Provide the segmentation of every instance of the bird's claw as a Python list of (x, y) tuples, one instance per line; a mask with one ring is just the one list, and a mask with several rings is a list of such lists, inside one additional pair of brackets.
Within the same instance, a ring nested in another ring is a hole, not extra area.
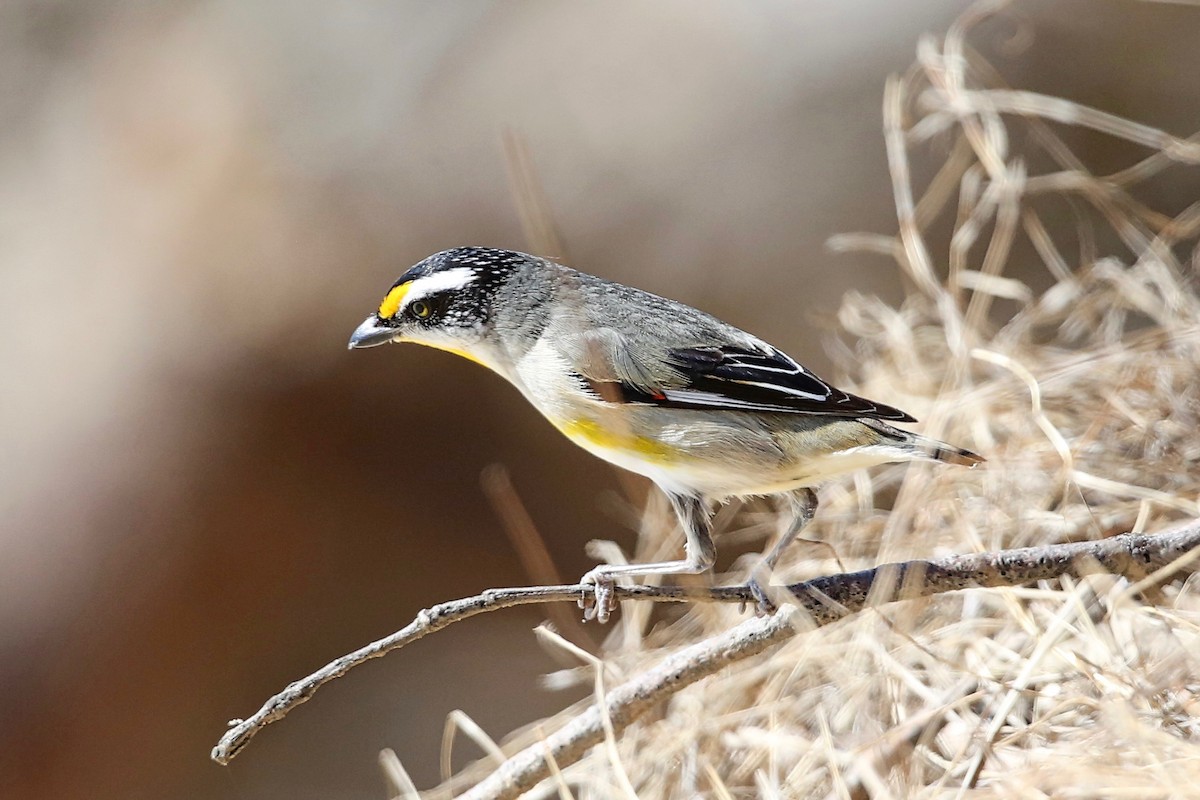
[[(758, 579), (753, 577), (747, 582), (747, 587), (755, 602), (755, 610), (756, 616), (762, 617), (769, 616), (775, 613), (778, 609), (777, 605), (768, 597), (766, 591)], [(739, 612), (745, 610), (746, 603), (744, 601), (739, 608)]]
[(579, 608), (584, 609), (584, 621), (594, 619), (601, 624), (605, 624), (616, 606), (615, 593), (615, 583), (612, 577), (598, 570), (593, 570), (583, 576), (580, 580), (581, 584), (592, 584), (591, 592), (586, 588), (582, 591), (578, 603)]

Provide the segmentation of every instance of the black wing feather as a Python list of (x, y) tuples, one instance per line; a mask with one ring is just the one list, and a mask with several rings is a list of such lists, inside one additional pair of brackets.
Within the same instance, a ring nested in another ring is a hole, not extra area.
[(668, 363), (682, 378), (680, 383), (662, 388), (640, 387), (624, 383), (590, 382), (590, 389), (607, 401), (643, 403), (672, 408), (691, 409), (763, 411), (856, 418), (863, 417), (911, 423), (915, 419), (902, 411), (843, 391), (831, 386), (777, 349), (759, 350), (728, 346), (670, 349)]

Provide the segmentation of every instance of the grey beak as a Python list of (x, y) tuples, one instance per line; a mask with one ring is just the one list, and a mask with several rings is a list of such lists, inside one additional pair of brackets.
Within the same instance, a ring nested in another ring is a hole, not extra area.
[(348, 348), (353, 349), (367, 348), (387, 343), (399, 334), (397, 329), (383, 324), (376, 315), (370, 315), (355, 330), (349, 339)]

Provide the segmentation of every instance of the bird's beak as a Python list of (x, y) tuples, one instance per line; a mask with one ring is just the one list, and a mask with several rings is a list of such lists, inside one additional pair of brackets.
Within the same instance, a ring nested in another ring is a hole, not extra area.
[(383, 324), (377, 315), (373, 314), (365, 319), (355, 330), (349, 339), (348, 348), (353, 349), (367, 348), (387, 343), (399, 335), (397, 329)]

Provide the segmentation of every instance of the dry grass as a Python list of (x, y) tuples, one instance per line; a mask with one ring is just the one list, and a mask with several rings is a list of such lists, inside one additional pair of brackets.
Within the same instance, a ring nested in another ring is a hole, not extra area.
[[(841, 236), (833, 246), (893, 256), (912, 288), (899, 309), (862, 294), (847, 297), (840, 313), (842, 362), (853, 388), (915, 412), (924, 431), (985, 453), (990, 461), (977, 471), (915, 465), (857, 474), (821, 490), (822, 507), (809, 533), (834, 549), (796, 546), (779, 577), (794, 580), (890, 560), (1103, 537), (1126, 530), (1153, 531), (1200, 513), (1200, 298), (1198, 294), (1200, 202), (1170, 215), (1146, 202), (1140, 187), (1164, 171), (1197, 168), (1200, 145), (1060, 99), (1009, 90), (967, 44), (985, 10), (961, 19), (941, 44), (923, 41), (915, 68), (886, 87), (885, 120), (900, 234)], [(966, 591), (879, 608), (797, 637), (788, 644), (681, 691), (654, 717), (635, 724), (529, 795), (537, 797), (764, 797), (1200, 797), (1200, 599), (1195, 578), (1135, 595), (1123, 578), (1099, 577), (1032, 588)], [(626, 604), (606, 640), (604, 681), (645, 671), (667, 653), (730, 628), (744, 617), (728, 606), (702, 605), (665, 619), (648, 605)], [(1140, 161), (1113, 175), (1093, 175), (1060, 138), (1064, 125), (1085, 126), (1146, 148)], [(656, 506), (649, 511), (634, 559), (652, 561), (679, 546), (666, 515)], [(510, 738), (508, 752), (561, 725), (577, 708)], [(474, 781), (495, 762), (488, 761), (449, 781), (433, 797)], [(943, 162), (927, 182), (913, 179), (933, 158)], [(558, 679), (592, 681), (590, 668)], [(1074, 223), (1058, 222), (1067, 207)]]

